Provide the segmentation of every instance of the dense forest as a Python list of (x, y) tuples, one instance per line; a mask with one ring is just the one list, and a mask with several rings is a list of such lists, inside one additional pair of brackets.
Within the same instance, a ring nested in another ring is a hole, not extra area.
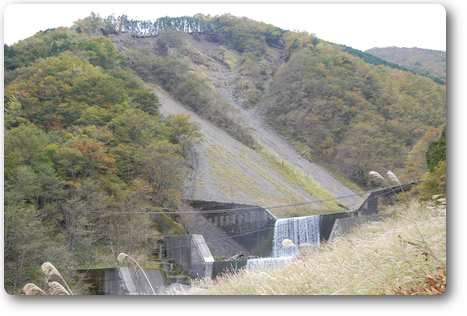
[(265, 114), (272, 126), (297, 143), (305, 155), (314, 160), (334, 165), (354, 181), (362, 184), (367, 181), (367, 172), (370, 168), (381, 170), (401, 170), (407, 179), (415, 180), (421, 177), (426, 169), (417, 166), (424, 163), (424, 151), (418, 145), (428, 134), (439, 135), (439, 128), (445, 123), (446, 107), (445, 86), (440, 85), (425, 77), (383, 66), (375, 66), (364, 63), (361, 59), (345, 54), (339, 46), (328, 45), (323, 48), (298, 50), (291, 58), (276, 74), (264, 101), (267, 105)]
[[(218, 57), (236, 76), (238, 98), (245, 109), (260, 109), (269, 124), (288, 139), (304, 156), (344, 175), (362, 187), (369, 187), (368, 170), (394, 170), (404, 180), (420, 179), (433, 164), (433, 158), (427, 162), (426, 152), (431, 143), (439, 139), (446, 122), (446, 87), (426, 77), (384, 65), (375, 65), (347, 52), (345, 47), (327, 42), (305, 32), (291, 32), (272, 25), (230, 15), (163, 18), (154, 22), (130, 20), (125, 16), (104, 18), (93, 13), (70, 28), (60, 27), (43, 31), (11, 46), (4, 45), (4, 228), (5, 290), (17, 294), (25, 283), (40, 279), (40, 263), (53, 259), (73, 287), (76, 269), (102, 265), (116, 260), (112, 256), (121, 252), (149, 252), (163, 235), (185, 233), (184, 218), (153, 213), (184, 210), (181, 200), (188, 150), (202, 138), (198, 126), (185, 115), (162, 117), (158, 113), (159, 101), (146, 83), (160, 86), (180, 101), (248, 146), (254, 148), (254, 140), (226, 101), (220, 96), (206, 70), (207, 64), (184, 37), (202, 33), (214, 36), (216, 43), (221, 43), (223, 55)], [(124, 43), (139, 38), (148, 38), (148, 47)], [(115, 47), (124, 47), (122, 55)]]
[(385, 48), (371, 48), (365, 52), (391, 62), (404, 66), (425, 75), (438, 78), (441, 80), (446, 81), (446, 52), (424, 49), (414, 47), (412, 48), (387, 47)]
[[(181, 115), (162, 119), (158, 113), (159, 100), (129, 69), (123, 56), (119, 55), (106, 37), (88, 37), (74, 28), (58, 28), (41, 32), (10, 47), (5, 46), (4, 143), (4, 227), (5, 289), (10, 293), (17, 293), (23, 285), (39, 276), (41, 262), (53, 260), (61, 272), (70, 277), (75, 268), (99, 264), (118, 252), (153, 249), (161, 235), (182, 232), (184, 228), (169, 216), (149, 216), (151, 212), (180, 210), (183, 206), (180, 201), (186, 162), (185, 152), (200, 136), (197, 125), (189, 122), (189, 117)], [(132, 211), (143, 211), (149, 214), (124, 214)]]

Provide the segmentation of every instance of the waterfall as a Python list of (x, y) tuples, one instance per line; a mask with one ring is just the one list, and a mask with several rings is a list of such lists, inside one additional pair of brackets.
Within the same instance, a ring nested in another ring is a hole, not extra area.
[(320, 240), (319, 227), (319, 221), (320, 217), (319, 214), (314, 216), (310, 216), (290, 218), (278, 219), (275, 224), (273, 242), (273, 251), (272, 253), (273, 257), (291, 257), (299, 253), (296, 247), (286, 248), (282, 246), (283, 239), (290, 239), (297, 246), (304, 243), (315, 245), (319, 245)]
[(247, 260), (246, 268), (250, 271), (258, 269), (272, 268), (283, 265), (292, 260), (293, 256), (299, 254), (298, 249), (294, 247), (289, 248), (285, 248), (281, 245), (284, 239), (290, 239), (297, 247), (301, 244), (308, 244), (308, 246), (303, 249), (310, 249), (311, 245), (319, 245), (320, 241), (319, 224), (320, 215), (313, 216), (309, 216), (290, 218), (278, 219), (275, 224), (274, 231), (272, 257), (270, 258), (251, 259)]

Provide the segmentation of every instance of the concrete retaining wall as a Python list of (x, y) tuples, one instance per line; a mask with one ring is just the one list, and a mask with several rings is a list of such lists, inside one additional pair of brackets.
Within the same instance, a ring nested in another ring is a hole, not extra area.
[(243, 204), (229, 203), (224, 203), (209, 201), (184, 200), (195, 210), (203, 211), (222, 210), (233, 210), (216, 213), (201, 214), (209, 221), (224, 232), (244, 248), (250, 255), (265, 257), (270, 256), (272, 247), (273, 228), (277, 217), (264, 207)]
[(228, 272), (236, 272), (242, 267), (246, 266), (247, 261), (243, 260), (235, 261), (221, 261), (215, 262), (202, 235), (195, 235), (172, 236), (166, 237), (165, 238), (167, 258), (184, 267), (192, 278), (204, 278), (206, 277), (214, 279), (218, 275)]
[(344, 212), (328, 214), (324, 214), (320, 215), (320, 239), (323, 239), (328, 240), (331, 233), (333, 229), (334, 224), (337, 219), (357, 217), (358, 213), (354, 211), (352, 212)]
[(365, 201), (360, 207), (357, 211), (359, 214), (359, 216), (365, 216), (377, 214), (380, 206), (383, 205), (396, 204), (397, 200), (396, 194), (398, 194), (404, 191), (406, 192), (410, 190), (412, 186), (418, 182), (412, 182), (398, 186), (377, 190), (371, 193)]
[(351, 231), (352, 229), (365, 223), (384, 220), (392, 216), (394, 214), (386, 214), (384, 215), (374, 215), (362, 217), (344, 218), (340, 218), (335, 220), (332, 231), (329, 237), (330, 241), (338, 237), (343, 236)]
[(215, 262), (208, 247), (202, 235), (198, 235), (192, 234), (193, 235), (171, 236), (164, 237), (167, 259), (173, 259), (175, 263), (179, 264), (188, 270), (190, 276), (195, 278), (210, 277), (212, 274), (212, 265), (207, 264)]

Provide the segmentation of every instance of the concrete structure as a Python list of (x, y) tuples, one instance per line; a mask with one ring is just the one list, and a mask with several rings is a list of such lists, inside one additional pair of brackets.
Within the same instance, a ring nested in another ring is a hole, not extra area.
[(195, 235), (174, 236), (169, 236), (164, 238), (166, 247), (166, 254), (167, 259), (172, 260), (186, 269), (191, 278), (210, 278), (214, 279), (217, 276), (224, 273), (231, 272), (235, 273), (247, 264), (247, 260), (231, 261), (214, 261), (210, 251), (202, 235)]
[(397, 195), (403, 191), (409, 191), (416, 182), (412, 182), (398, 186), (377, 190), (371, 193), (365, 201), (360, 207), (357, 211), (359, 215), (357, 216), (364, 216), (373, 215), (378, 213), (378, 208), (382, 205), (388, 205), (393, 204), (397, 202)]
[(326, 240), (328, 240), (331, 233), (333, 229), (334, 224), (337, 219), (346, 218), (353, 218), (358, 216), (358, 213), (354, 211), (349, 211), (351, 212), (342, 212), (338, 213), (324, 214), (320, 215), (320, 238)]
[[(231, 203), (222, 203), (210, 201), (192, 201), (186, 201), (194, 209), (199, 211), (203, 218), (207, 219), (208, 223), (203, 224), (206, 232), (209, 225), (213, 225), (223, 231), (227, 237), (219, 238), (225, 240), (229, 236), (252, 255), (258, 257), (267, 258), (272, 256), (273, 249), (274, 227), (278, 218), (264, 207)], [(166, 237), (167, 258), (172, 258), (177, 263), (183, 266), (189, 271), (189, 275), (194, 278), (207, 277), (214, 278), (219, 274), (229, 270), (233, 272), (246, 265), (246, 261), (215, 262), (203, 237), (204, 233), (202, 228), (202, 234)], [(414, 182), (400, 186), (373, 191), (357, 211), (352, 211), (319, 215), (319, 239), (330, 240), (347, 233), (354, 227), (366, 222), (384, 219), (391, 215), (377, 216), (379, 206), (397, 202), (397, 194), (403, 191), (409, 191)]]
[[(146, 279), (140, 269), (126, 267), (121, 268), (93, 269), (83, 271), (85, 275), (84, 281), (92, 285), (91, 294), (96, 295), (153, 295), (153, 292)], [(166, 284), (164, 278), (158, 269), (144, 269), (144, 271), (149, 280), (153, 289), (155, 290), (156, 294), (163, 294), (166, 290)]]
[(336, 219), (331, 233), (328, 240), (330, 241), (338, 237), (343, 236), (348, 233), (354, 228), (359, 226), (365, 223), (379, 221), (386, 219), (392, 216), (394, 214), (387, 214), (383, 215), (373, 215), (362, 217), (342, 218)]
[[(153, 295), (153, 291), (149, 286), (147, 281), (139, 269), (129, 268), (123, 268), (92, 269), (78, 272), (85, 273), (84, 281), (91, 285), (91, 295)], [(143, 269), (148, 278), (157, 295), (167, 295), (194, 294), (205, 290), (185, 284), (180, 283), (176, 283), (166, 286), (166, 282), (158, 269)]]
[(212, 264), (214, 260), (210, 251), (202, 235), (193, 235), (173, 236), (168, 236), (164, 238), (166, 250), (166, 255), (167, 259), (171, 260), (187, 269), (190, 276), (196, 278), (211, 277), (212, 273)]
[(264, 207), (251, 205), (206, 201), (186, 200), (185, 202), (190, 205), (193, 209), (201, 212), (206, 211), (214, 211), (218, 210), (221, 212), (204, 213), (200, 213), (212, 224), (224, 232), (247, 251), (246, 255), (251, 255), (265, 257), (270, 256), (272, 247), (273, 228), (277, 217)]

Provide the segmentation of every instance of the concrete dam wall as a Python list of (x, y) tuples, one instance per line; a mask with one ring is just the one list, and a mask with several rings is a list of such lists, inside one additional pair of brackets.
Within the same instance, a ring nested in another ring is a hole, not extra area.
[[(266, 257), (271, 256), (273, 232), (273, 228), (277, 217), (264, 207), (252, 205), (229, 203), (223, 203), (211, 201), (185, 201), (194, 210), (199, 211), (206, 220), (212, 225), (224, 232), (226, 237), (229, 237), (242, 247), (235, 253), (229, 253), (230, 257), (239, 252), (243, 252), (245, 256), (250, 255), (262, 257)], [(206, 226), (204, 229), (200, 229), (193, 233), (204, 235), (208, 245), (210, 238), (206, 238), (204, 231), (208, 229)], [(203, 212), (209, 211), (208, 214)]]
[[(223, 232), (240, 246), (244, 250), (238, 250), (247, 255), (251, 255), (259, 257), (269, 257), (273, 256), (274, 233), (274, 228), (278, 218), (267, 209), (260, 206), (231, 203), (223, 203), (211, 201), (205, 201), (188, 200), (184, 201), (192, 208), (200, 212), (201, 216), (207, 220), (210, 224)], [(345, 223), (353, 223), (354, 226), (366, 221), (354, 218), (382, 219), (378, 217), (371, 216), (378, 214), (378, 209), (381, 205), (388, 204), (393, 204), (397, 202), (397, 194), (403, 191), (408, 191), (416, 183), (409, 183), (402, 185), (373, 191), (367, 198), (358, 210), (344, 212), (315, 215), (319, 217), (319, 240), (330, 240), (339, 234), (343, 233), (342, 228)], [(205, 236), (202, 229), (195, 233)], [(341, 226), (335, 226), (336, 220), (340, 220)], [(332, 232), (338, 228), (339, 232)], [(235, 255), (235, 253), (230, 253), (230, 256)]]

